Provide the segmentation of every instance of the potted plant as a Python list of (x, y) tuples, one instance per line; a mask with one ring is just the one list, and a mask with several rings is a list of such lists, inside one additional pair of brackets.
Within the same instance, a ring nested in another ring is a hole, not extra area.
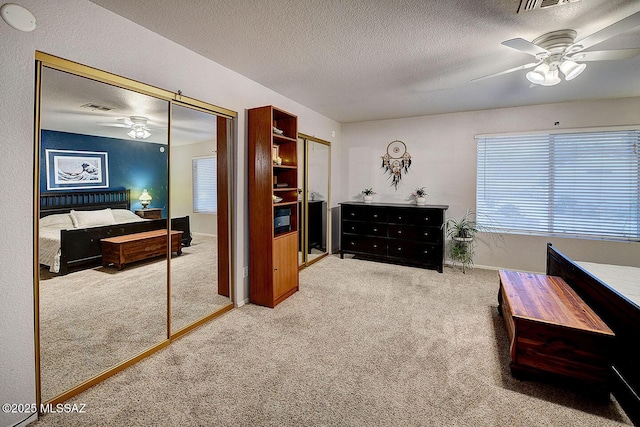
[(462, 266), (463, 273), (466, 273), (466, 270), (473, 268), (474, 244), (474, 238), (477, 233), (482, 231), (482, 227), (473, 219), (475, 212), (468, 209), (463, 217), (459, 219), (454, 218), (450, 218), (445, 222), (446, 234), (451, 240), (448, 244), (448, 253), (451, 260), (455, 263), (460, 262)]
[(419, 187), (412, 193), (412, 197), (414, 197), (417, 205), (425, 205), (426, 203), (426, 197), (424, 197), (428, 194), (426, 192), (425, 187)]
[(374, 192), (372, 188), (364, 188), (366, 189), (362, 190), (362, 194), (364, 195), (364, 203), (372, 203), (373, 197), (374, 194), (378, 194), (375, 192)]

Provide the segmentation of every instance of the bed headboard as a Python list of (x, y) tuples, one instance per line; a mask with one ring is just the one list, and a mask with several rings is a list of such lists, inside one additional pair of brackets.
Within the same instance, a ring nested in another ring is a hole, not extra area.
[(117, 209), (130, 209), (130, 189), (123, 189), (121, 190), (83, 191), (77, 192), (49, 192), (40, 194), (40, 211), (39, 216), (44, 217), (53, 214), (67, 213), (72, 210), (95, 210), (108, 208)]

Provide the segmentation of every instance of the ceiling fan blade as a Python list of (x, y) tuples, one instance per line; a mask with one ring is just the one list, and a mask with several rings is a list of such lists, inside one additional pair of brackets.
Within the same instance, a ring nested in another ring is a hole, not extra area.
[(120, 123), (102, 122), (97, 123), (97, 125), (101, 126), (112, 127), (125, 128), (129, 128), (130, 126)]
[(567, 58), (576, 61), (590, 61), (613, 60), (617, 60), (633, 58), (640, 55), (640, 48), (636, 48), (634, 49), (629, 49), (609, 50), (599, 51), (579, 52), (573, 55), (567, 56)]
[(121, 118), (115, 119), (119, 122), (122, 123), (127, 127), (129, 127), (133, 125), (135, 123), (127, 117), (125, 118)]
[(502, 45), (518, 50), (522, 52), (527, 53), (533, 56), (542, 55), (550, 55), (549, 51), (528, 41), (521, 38), (515, 38), (502, 42)]
[(612, 37), (634, 28), (640, 25), (640, 11), (633, 14), (578, 41), (577, 41), (566, 50), (570, 52), (585, 49), (602, 42)]
[(539, 62), (531, 63), (520, 66), (503, 71), (485, 76), (473, 79), (470, 81), (478, 81), (506, 74), (513, 72), (522, 70), (535, 67), (535, 66), (540, 65), (542, 61)]

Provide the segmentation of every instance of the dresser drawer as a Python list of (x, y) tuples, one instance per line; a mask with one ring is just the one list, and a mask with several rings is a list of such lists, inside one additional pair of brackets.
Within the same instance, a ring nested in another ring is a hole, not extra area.
[(388, 225), (388, 238), (402, 239), (420, 242), (431, 243), (435, 243), (439, 244), (442, 240), (443, 233), (440, 227), (432, 227), (416, 226), (393, 224)]
[(387, 237), (387, 225), (385, 224), (369, 222), (347, 221), (344, 221), (342, 227), (342, 233), (355, 234), (373, 236), (380, 236)]
[(342, 218), (343, 220), (356, 221), (381, 222), (387, 222), (387, 210), (383, 207), (375, 207), (353, 206), (345, 205), (341, 207)]
[(388, 240), (388, 256), (414, 260), (419, 263), (430, 264), (441, 262), (442, 255), (441, 248), (439, 245), (398, 240)]
[(343, 234), (343, 240), (342, 244), (345, 251), (352, 252), (357, 252), (375, 255), (387, 255), (387, 241), (385, 238), (369, 237), (354, 235)]
[(443, 222), (443, 211), (438, 209), (418, 208), (411, 208), (409, 209), (395, 209), (390, 212), (388, 216), (388, 222), (398, 224), (410, 224), (424, 226), (430, 226), (439, 227)]

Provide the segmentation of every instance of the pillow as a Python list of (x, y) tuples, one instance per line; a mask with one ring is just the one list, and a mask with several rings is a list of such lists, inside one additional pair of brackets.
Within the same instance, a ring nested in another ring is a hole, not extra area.
[(39, 223), (41, 227), (54, 227), (62, 229), (67, 229), (74, 228), (74, 225), (70, 216), (67, 212), (64, 214), (54, 214), (46, 216), (41, 218)]
[(134, 213), (126, 209), (113, 209), (112, 212), (115, 222), (116, 223), (123, 223), (141, 221), (146, 221)]
[(92, 211), (79, 211), (71, 210), (70, 215), (72, 221), (75, 228), (83, 228), (97, 226), (111, 225), (115, 223), (114, 217), (110, 208)]

